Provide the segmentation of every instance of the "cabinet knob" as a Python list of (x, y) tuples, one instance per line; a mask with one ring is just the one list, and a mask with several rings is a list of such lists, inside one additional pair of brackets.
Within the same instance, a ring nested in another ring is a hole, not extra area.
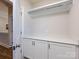
[(48, 44), (48, 49), (50, 49), (50, 44)]
[(32, 41), (32, 45), (36, 46), (35, 45), (35, 41)]

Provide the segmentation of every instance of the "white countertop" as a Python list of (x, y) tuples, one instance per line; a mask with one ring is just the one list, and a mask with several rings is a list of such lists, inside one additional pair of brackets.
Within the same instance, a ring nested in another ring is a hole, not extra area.
[(55, 42), (64, 43), (68, 44), (79, 45), (79, 41), (77, 40), (72, 39), (67, 37), (61, 38), (57, 38), (49, 37), (51, 38), (45, 37), (41, 37), (29, 36), (25, 36), (21, 38), (26, 39), (31, 39), (42, 40)]

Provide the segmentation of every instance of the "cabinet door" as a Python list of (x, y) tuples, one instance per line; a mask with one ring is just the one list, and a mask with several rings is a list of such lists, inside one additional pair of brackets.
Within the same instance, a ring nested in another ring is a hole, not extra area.
[(71, 45), (62, 44), (56, 43), (52, 43), (50, 44), (49, 55), (49, 59), (75, 59), (75, 46)]
[(27, 59), (34, 59), (35, 51), (35, 41), (33, 40), (27, 39), (23, 39), (23, 49), (22, 47), (23, 52), (23, 56)]
[(35, 41), (35, 59), (49, 59), (47, 58), (48, 56), (48, 46), (47, 42), (43, 41)]

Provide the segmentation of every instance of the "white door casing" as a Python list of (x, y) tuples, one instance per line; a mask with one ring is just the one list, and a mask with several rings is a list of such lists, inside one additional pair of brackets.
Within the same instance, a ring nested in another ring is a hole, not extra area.
[(13, 47), (15, 47), (15, 49), (13, 51), (13, 59), (22, 59), (21, 56), (21, 11), (20, 4), (20, 0), (13, 0)]

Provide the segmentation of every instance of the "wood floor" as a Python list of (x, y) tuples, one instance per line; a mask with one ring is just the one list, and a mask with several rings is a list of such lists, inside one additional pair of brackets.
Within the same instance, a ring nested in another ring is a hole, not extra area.
[(0, 45), (0, 59), (12, 59), (12, 48), (7, 48)]

